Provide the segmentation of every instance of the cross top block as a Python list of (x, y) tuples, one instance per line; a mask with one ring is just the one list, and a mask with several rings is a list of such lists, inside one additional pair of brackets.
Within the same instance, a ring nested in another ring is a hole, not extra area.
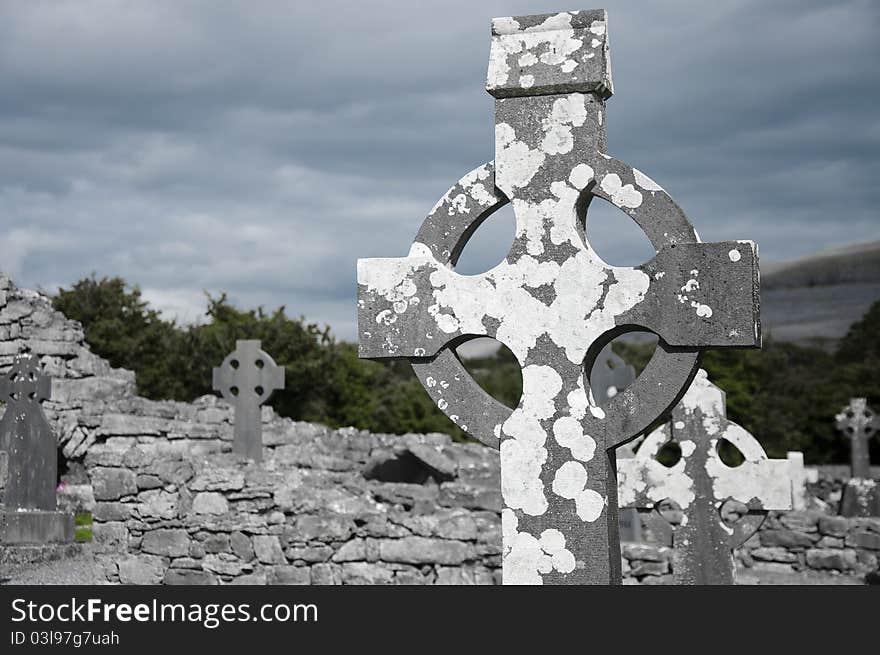
[(50, 398), (51, 394), (51, 378), (42, 371), (39, 358), (33, 355), (24, 355), (16, 358), (10, 370), (0, 378), (0, 399), (7, 403), (11, 401), (39, 403)]
[(571, 92), (594, 93), (607, 98), (613, 93), (607, 33), (607, 11), (600, 9), (493, 19), (490, 58), (486, 87), (489, 93), (498, 98)]
[[(677, 402), (695, 376), (701, 349), (713, 346), (757, 346), (760, 342), (757, 248), (749, 241), (701, 243), (686, 215), (663, 188), (639, 170), (606, 154), (604, 95), (593, 75), (570, 81), (589, 53), (566, 42), (573, 30), (600, 31), (596, 13), (521, 18), (495, 24), (490, 79), (495, 100), (495, 160), (473, 169), (448, 190), (422, 223), (407, 257), (358, 260), (358, 312), (359, 356), (367, 358), (410, 358), (417, 377), (439, 408), (466, 432), (501, 452), (503, 573), (505, 583), (554, 584), (619, 583), (620, 574), (614, 449), (637, 436)], [(616, 206), (644, 231), (657, 255), (639, 267), (619, 267), (606, 264), (591, 246), (585, 227), (590, 201), (597, 197)], [(484, 392), (456, 358), (455, 347), (474, 336), (492, 336), (510, 349), (522, 369), (523, 391), (519, 405), (512, 411)], [(600, 406), (587, 375), (603, 346), (621, 333), (645, 328), (660, 336), (655, 353), (635, 382)], [(484, 274), (463, 276), (453, 270), (463, 247), (482, 222), (506, 202), (512, 204), (517, 224), (514, 238), (505, 260)], [(508, 93), (524, 74), (536, 76), (534, 86)], [(561, 52), (581, 53), (581, 63), (556, 60)], [(502, 78), (499, 52), (506, 67), (522, 67)]]

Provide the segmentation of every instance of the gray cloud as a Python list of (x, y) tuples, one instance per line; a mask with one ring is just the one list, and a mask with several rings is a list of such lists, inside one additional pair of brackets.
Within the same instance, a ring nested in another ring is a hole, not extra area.
[[(225, 291), (242, 306), (284, 304), (293, 313), (330, 324), (341, 337), (354, 338), (354, 261), (359, 257), (404, 255), (422, 218), (456, 178), (492, 156), (492, 102), (484, 87), (490, 17), (567, 9), (552, 2), (228, 2), (92, 2), (0, 3), (0, 268), (24, 285), (53, 288), (94, 271), (138, 282), (154, 304), (186, 320), (197, 319), (204, 307), (202, 290)], [(609, 151), (647, 172), (672, 192), (705, 239), (750, 238), (759, 242), (763, 259), (786, 258), (841, 243), (880, 238), (873, 192), (880, 169), (879, 47), (880, 7), (870, 0), (827, 2), (785, 0), (780, 2), (646, 3), (608, 2), (616, 95), (608, 102)], [(464, 265), (471, 273), (497, 263), (513, 231), (509, 213), (493, 217), (466, 251)], [(601, 253), (618, 264), (645, 257), (639, 238), (615, 239), (614, 220), (625, 218), (605, 210), (589, 226)]]

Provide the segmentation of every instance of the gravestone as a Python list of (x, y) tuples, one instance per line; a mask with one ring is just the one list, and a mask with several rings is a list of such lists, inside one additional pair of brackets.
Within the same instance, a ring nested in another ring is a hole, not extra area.
[[(433, 402), (456, 424), (486, 445), (501, 449), (503, 580), (509, 584), (598, 584), (621, 583), (615, 449), (636, 436), (676, 403), (694, 375), (701, 350), (709, 346), (757, 346), (760, 342), (757, 257), (754, 244), (746, 242), (701, 243), (682, 210), (662, 188), (641, 172), (605, 153), (605, 102), (612, 90), (604, 9), (493, 20), (487, 89), (495, 98), (495, 160), (468, 173), (442, 197), (423, 223), (406, 258), (358, 260), (359, 356), (366, 358), (407, 358)], [(637, 381), (599, 407), (585, 373), (606, 341), (637, 326), (660, 335), (656, 351)], [(592, 250), (584, 228), (585, 212), (593, 196), (614, 204), (639, 225), (658, 252), (654, 258), (639, 267), (610, 267)], [(456, 346), (474, 336), (489, 336), (507, 345), (522, 368), (523, 394), (515, 411), (483, 392), (453, 353)], [(516, 237), (504, 261), (483, 275), (460, 276), (453, 269), (464, 245), (483, 220), (510, 201), (516, 217)]]
[[(676, 584), (734, 584), (734, 565), (732, 552), (758, 529), (768, 510), (791, 510), (791, 485), (788, 460), (768, 459), (759, 442), (743, 428), (727, 419), (724, 392), (708, 380), (702, 368), (681, 401), (672, 412), (672, 420), (647, 436), (634, 459), (618, 461), (620, 505), (639, 509), (653, 534), (673, 549), (673, 573)], [(724, 439), (737, 449), (745, 460), (732, 468), (723, 462), (718, 449)], [(668, 442), (678, 444), (681, 458), (670, 467), (657, 460), (658, 454)]]
[[(602, 350), (597, 357), (590, 372), (590, 387), (596, 402), (600, 407), (606, 404), (608, 400), (633, 383), (636, 377), (635, 369), (614, 352), (609, 342)], [(621, 542), (637, 542), (642, 541), (641, 520), (636, 509), (629, 508), (623, 508), (618, 510), (619, 536)], [(621, 445), (616, 452), (617, 459), (632, 457), (635, 455), (631, 447), (634, 442)]]
[(58, 511), (56, 506), (57, 470), (57, 441), (39, 403), (51, 396), (51, 379), (42, 372), (38, 358), (31, 355), (16, 357), (11, 369), (0, 378), (0, 397), (7, 404), (0, 424), (0, 481), (3, 485), (0, 500), (0, 544), (39, 544), (73, 541), (73, 514)]
[(269, 399), (274, 390), (283, 389), (285, 383), (284, 368), (277, 366), (273, 359), (261, 349), (261, 342), (257, 340), (237, 340), (235, 350), (226, 357), (220, 367), (213, 368), (213, 389), (235, 407), (233, 452), (258, 461), (262, 461), (262, 419), (260, 406)]
[(836, 427), (850, 439), (851, 449), (851, 477), (842, 491), (840, 513), (844, 516), (880, 516), (880, 491), (877, 487), (877, 481), (871, 478), (870, 471), (869, 444), (871, 438), (876, 435), (877, 429), (880, 425), (880, 420), (868, 406), (865, 398), (852, 398), (849, 403), (836, 417)]

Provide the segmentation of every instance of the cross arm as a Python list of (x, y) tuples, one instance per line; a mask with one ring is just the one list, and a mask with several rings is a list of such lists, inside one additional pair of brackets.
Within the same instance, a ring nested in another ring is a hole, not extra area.
[(759, 281), (757, 247), (751, 242), (730, 241), (714, 243), (679, 243), (663, 247), (655, 257), (640, 268), (649, 276), (650, 284), (644, 300), (617, 318), (618, 325), (638, 325), (656, 332), (669, 346), (694, 347), (726, 346), (755, 347), (761, 343), (759, 307)]
[(359, 356), (363, 358), (432, 357), (452, 340), (464, 335), (484, 335), (489, 333), (479, 318), (484, 314), (480, 310), (493, 288), (489, 281), (479, 276), (460, 276), (437, 261), (423, 244), (415, 243), (409, 257), (364, 259), (358, 260), (358, 310)]

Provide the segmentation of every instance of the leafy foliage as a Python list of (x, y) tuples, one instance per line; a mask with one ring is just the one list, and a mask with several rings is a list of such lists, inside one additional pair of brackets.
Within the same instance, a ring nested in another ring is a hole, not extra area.
[[(224, 295), (207, 297), (206, 321), (185, 327), (165, 320), (142, 299), (139, 289), (118, 278), (96, 279), (94, 275), (56, 293), (54, 307), (82, 323), (91, 348), (113, 364), (136, 371), (139, 392), (148, 398), (190, 400), (211, 392), (211, 370), (234, 348), (236, 339), (261, 339), (264, 348), (286, 371), (286, 389), (275, 393), (270, 402), (279, 414), (299, 420), (322, 422), (335, 427), (349, 425), (378, 433), (445, 432), (460, 440), (468, 439), (436, 406), (404, 361), (377, 362), (358, 359), (356, 345), (335, 340), (328, 329), (287, 315), (284, 306), (273, 311), (236, 309)], [(832, 352), (816, 346), (766, 340), (762, 350), (726, 349), (707, 350), (702, 363), (711, 380), (726, 391), (729, 417), (757, 436), (771, 457), (784, 457), (787, 450), (803, 450), (808, 463), (849, 462), (849, 443), (834, 429), (834, 416), (852, 396), (866, 396), (874, 408), (880, 406), (880, 304), (876, 302)], [(510, 351), (503, 347), (496, 355), (462, 362), (485, 390), (511, 408), (517, 405), (523, 387), (519, 366)], [(655, 348), (654, 344), (614, 342), (615, 351), (641, 371)], [(875, 442), (873, 457), (877, 460), (880, 448)]]

